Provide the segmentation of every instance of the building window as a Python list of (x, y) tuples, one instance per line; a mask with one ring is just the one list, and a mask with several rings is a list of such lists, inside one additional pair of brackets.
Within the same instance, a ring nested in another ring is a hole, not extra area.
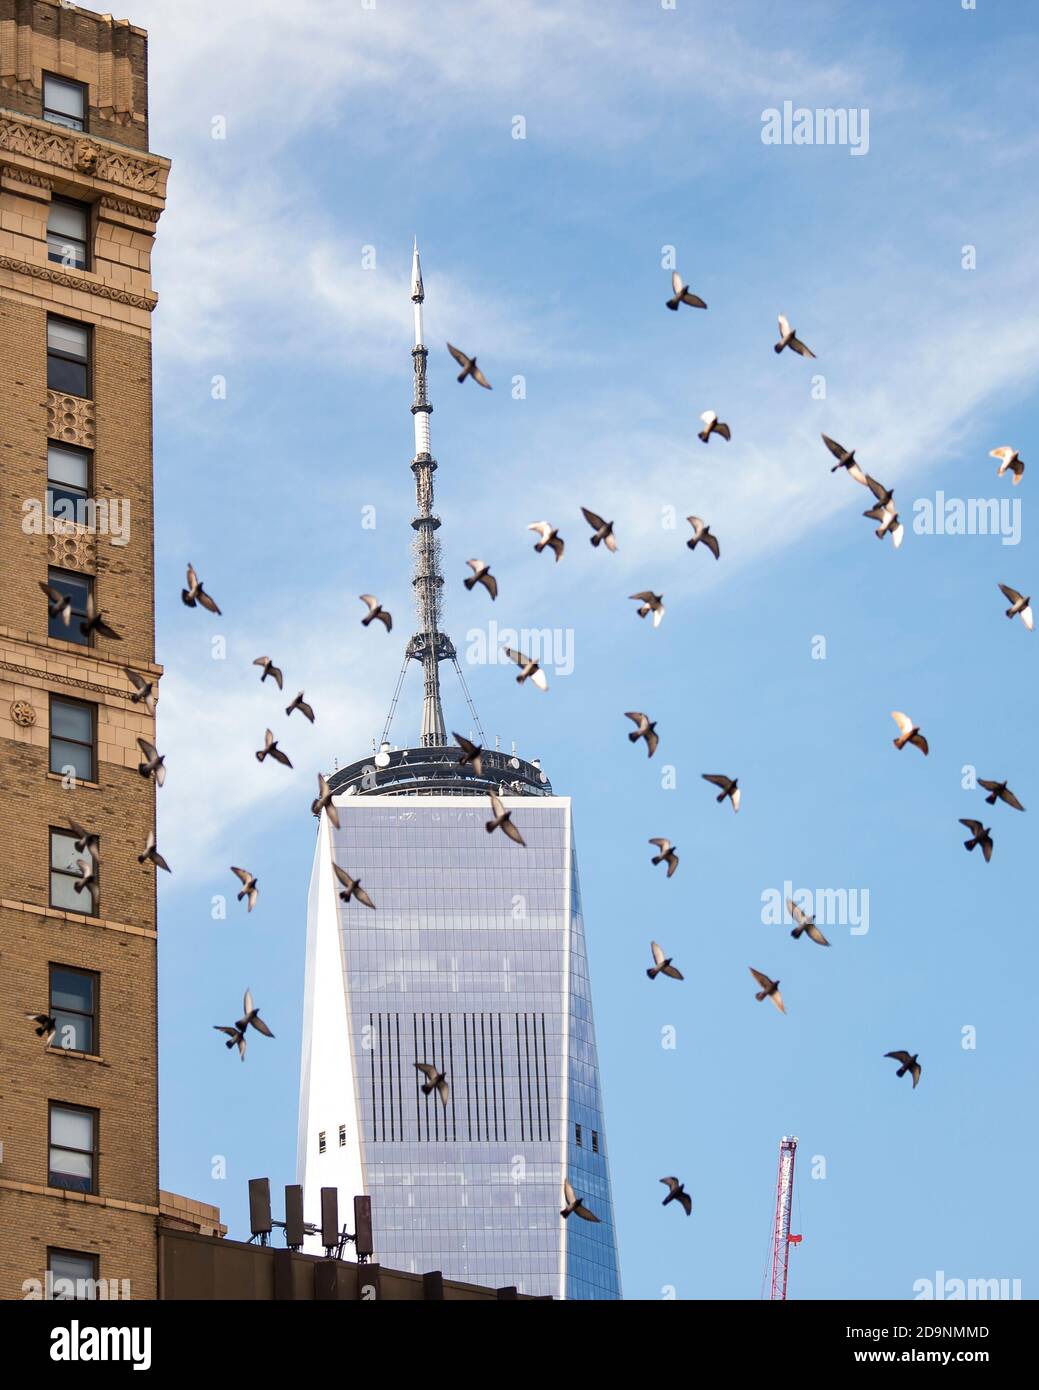
[(582, 1144), (582, 1128), (580, 1124), (575, 1124), (575, 1131), (576, 1143), (579, 1148)]
[[(87, 915), (97, 915), (95, 897), (87, 886), (77, 892), (74, 884), (82, 878), (82, 870), (77, 866), (80, 859), (90, 866), (92, 857), (88, 849), (76, 850), (76, 835), (66, 830), (50, 829), (50, 906)], [(93, 863), (94, 871), (98, 874), (97, 864)]]
[(50, 1297), (58, 1301), (77, 1300), (93, 1300), (97, 1298), (98, 1256), (80, 1252), (51, 1249), (48, 1253), (48, 1273), (50, 1277)]
[(346, 1143), (346, 1128), (345, 1124), (339, 1126), (339, 1147), (345, 1147)]
[(593, 1153), (598, 1154), (599, 1152), (599, 1137), (597, 1131), (592, 1130), (592, 1149)]
[(324, 1154), (326, 1151), (326, 1131), (320, 1131), (318, 1138), (318, 1148), (319, 1154)]
[(89, 635), (83, 631), (82, 624), (86, 619), (86, 605), (88, 596), (92, 593), (93, 585), (92, 577), (76, 573), (54, 569), (48, 569), (48, 584), (71, 600), (71, 614), (69, 623), (66, 627), (60, 613), (48, 618), (48, 637), (84, 645), (90, 645)]
[(96, 1193), (97, 1157), (97, 1111), (51, 1103), (49, 1116), (50, 1126), (48, 1168), (48, 1182), (50, 1186), (88, 1193)]
[(90, 330), (88, 325), (48, 315), (47, 326), (47, 369), (49, 390), (85, 397), (90, 395), (89, 370)]
[(51, 695), (50, 702), (50, 771), (63, 776), (65, 769), (70, 767), (78, 781), (95, 782), (95, 722), (96, 706)]
[(56, 1034), (54, 1044), (70, 1050), (97, 1055), (97, 1022), (98, 976), (92, 972), (81, 971), (52, 964), (50, 968), (50, 1000), (49, 1011), (55, 1022)]
[(48, 259), (66, 267), (88, 269), (88, 244), (90, 212), (86, 205), (69, 200), (53, 198), (50, 205), (47, 227)]
[(91, 453), (87, 450), (48, 442), (47, 507), (48, 515), (69, 521), (81, 521), (86, 514), (82, 505), (90, 492)]
[(87, 127), (87, 90), (84, 84), (45, 74), (43, 78), (43, 119), (83, 132)]

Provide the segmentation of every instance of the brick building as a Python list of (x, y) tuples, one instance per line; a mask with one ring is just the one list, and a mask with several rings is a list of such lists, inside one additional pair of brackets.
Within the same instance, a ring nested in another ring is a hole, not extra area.
[[(128, 669), (157, 685), (162, 670), (154, 662), (152, 491), (151, 251), (170, 163), (148, 151), (147, 35), (133, 24), (50, 0), (0, 0), (0, 1298), (23, 1298), (25, 1281), (56, 1275), (129, 1282), (135, 1299), (157, 1296), (158, 1181), (155, 868), (136, 860), (154, 823), (155, 785), (138, 774), (138, 736), (155, 742), (155, 715), (134, 694)], [(48, 1047), (24, 1015), (31, 1010), (53, 1018), (57, 1030)], [(122, 640), (83, 628), (90, 602)], [(68, 601), (68, 623), (40, 588), (43, 583)], [(77, 848), (69, 819), (99, 838)]]

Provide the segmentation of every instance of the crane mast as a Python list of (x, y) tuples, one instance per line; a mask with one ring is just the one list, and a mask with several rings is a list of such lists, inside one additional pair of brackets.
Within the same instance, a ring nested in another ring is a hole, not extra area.
[(771, 1256), (770, 1299), (786, 1301), (787, 1296), (788, 1268), (790, 1245), (801, 1243), (801, 1235), (791, 1235), (791, 1213), (796, 1152), (798, 1140), (794, 1137), (783, 1136), (780, 1142)]

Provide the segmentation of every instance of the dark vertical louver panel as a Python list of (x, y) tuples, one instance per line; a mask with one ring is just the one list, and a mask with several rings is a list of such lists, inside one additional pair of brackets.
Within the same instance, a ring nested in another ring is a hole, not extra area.
[[(368, 1087), (371, 1099), (369, 1135), (373, 1142), (458, 1142), (460, 1126), (462, 1142), (509, 1142), (509, 1099), (514, 1096), (518, 1108), (519, 1138), (528, 1141), (552, 1141), (551, 1094), (546, 1022), (544, 1013), (412, 1013), (412, 1054), (404, 1058), (400, 1013), (370, 1013), (368, 1017)], [(435, 1091), (423, 1097), (424, 1076), (413, 1069), (412, 1060), (429, 1062), (448, 1075), (449, 1101), (445, 1108)], [(404, 1089), (415, 1087), (415, 1122), (405, 1117)], [(506, 1056), (505, 1033), (515, 1040), (515, 1054)], [(455, 1022), (462, 1022), (457, 1057), (455, 1051)]]
[(481, 1068), (483, 1096), (483, 1140), (490, 1140), (490, 1115), (487, 1057), (487, 1047), (485, 1015), (481, 1012), (479, 1016), (480, 1022)]
[(502, 1124), (502, 1137), (504, 1141), (508, 1140), (507, 1116), (508, 1112), (506, 1092), (503, 1039), (502, 1016), (499, 1012), (497, 1016), (498, 1030), (498, 1055), (501, 1098)]
[(453, 1041), (453, 1015), (448, 1014), (448, 1058), (449, 1076), (451, 1135), (453, 1141), (457, 1140), (456, 1100)]
[(385, 1112), (384, 1050), (383, 1045), (383, 1014), (378, 1014), (378, 1023), (379, 1067), (379, 1108), (382, 1140), (385, 1140), (387, 1136)]
[(404, 1127), (402, 1097), (402, 1077), (403, 1069), (400, 1038), (400, 1017), (399, 1013), (394, 1016), (395, 1020), (395, 1027), (397, 1058), (397, 1104), (398, 1136), (402, 1141), (404, 1137)]
[(464, 1013), (462, 1017), (463, 1025), (463, 1035), (465, 1055), (465, 1084), (466, 1090), (467, 1136), (469, 1141), (473, 1141), (473, 1126), (470, 1066), (470, 1046), (468, 1016)]
[(524, 1061), (524, 1072), (526, 1087), (528, 1138), (534, 1139), (534, 1125), (532, 1109), (532, 1101), (533, 1087), (530, 1068), (530, 1022), (529, 1017), (525, 1012), (523, 1020), (525, 1052)]
[(368, 1050), (371, 1094), (372, 1138), (378, 1140), (379, 1136), (377, 1128), (377, 1114), (375, 1096), (375, 1062), (374, 1053), (375, 1041), (374, 1018), (370, 1012), (368, 1024)]
[(545, 1024), (545, 1016), (543, 1012), (540, 1016), (541, 1023), (542, 1045), (541, 1052), (544, 1083), (546, 1138), (550, 1143), (552, 1139), (550, 1103), (549, 1099), (550, 1095), (547, 1058), (548, 1057)]
[(538, 1139), (542, 1141), (544, 1137), (543, 1128), (541, 1075), (541, 1054), (542, 1050), (539, 1044), (537, 1022), (537, 1015), (532, 1015), (533, 1054), (535, 1081), (535, 1095)]
[(496, 1142), (501, 1137), (499, 1131), (499, 1116), (497, 1070), (496, 1064), (495, 1047), (494, 1014), (488, 1014), (487, 1021), (488, 1043), (493, 1126), (493, 1135)]

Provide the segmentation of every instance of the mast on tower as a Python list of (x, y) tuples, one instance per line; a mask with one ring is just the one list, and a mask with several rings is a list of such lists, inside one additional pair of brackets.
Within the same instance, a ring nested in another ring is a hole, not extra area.
[(443, 580), (440, 561), (440, 542), (436, 534), (441, 524), (433, 510), (434, 494), (433, 477), (438, 462), (431, 456), (429, 419), (433, 408), (428, 399), (426, 384), (427, 349), (424, 343), (422, 306), (425, 299), (417, 240), (413, 250), (411, 297), (414, 308), (415, 343), (412, 351), (414, 378), (412, 412), (414, 421), (415, 453), (411, 466), (415, 478), (416, 514), (411, 524), (415, 532), (413, 548), (413, 587), (419, 627), (408, 643), (405, 658), (417, 660), (422, 666), (424, 690), (420, 743), (421, 747), (441, 747), (448, 744), (440, 693), (439, 665), (442, 660), (456, 661), (455, 647), (440, 629)]

